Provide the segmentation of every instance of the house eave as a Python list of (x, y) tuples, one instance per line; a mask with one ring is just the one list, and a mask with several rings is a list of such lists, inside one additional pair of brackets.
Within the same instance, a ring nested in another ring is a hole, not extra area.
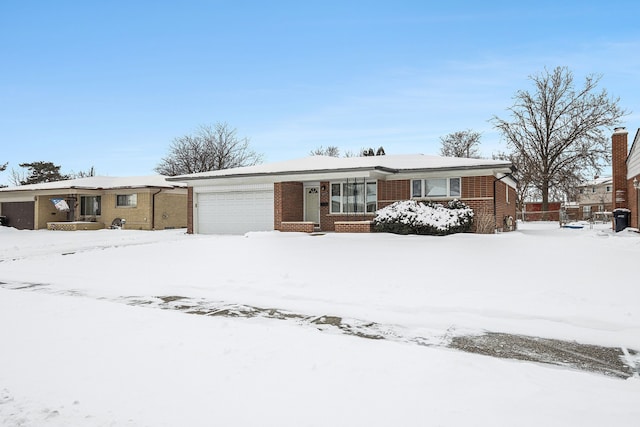
[(355, 168), (335, 169), (322, 169), (298, 171), (282, 171), (236, 174), (212, 175), (194, 176), (190, 177), (186, 176), (170, 177), (166, 179), (169, 181), (176, 181), (185, 182), (205, 180), (238, 179), (269, 177), (297, 177), (331, 175), (347, 174), (347, 175), (355, 173), (360, 174), (372, 173), (387, 174), (393, 174), (398, 172), (398, 170), (379, 166), (374, 167)]
[(206, 181), (225, 182), (242, 181), (271, 182), (317, 180), (327, 180), (357, 177), (380, 179), (402, 179), (418, 175), (432, 175), (457, 173), (463, 176), (469, 176), (483, 174), (496, 175), (500, 173), (511, 174), (516, 170), (512, 165), (507, 164), (499, 166), (489, 165), (482, 165), (447, 167), (405, 169), (396, 169), (385, 167), (348, 168), (340, 169), (324, 169), (300, 171), (281, 171), (253, 173), (199, 176), (186, 177), (184, 176), (167, 178), (168, 181), (180, 181), (189, 183), (193, 185), (200, 185)]

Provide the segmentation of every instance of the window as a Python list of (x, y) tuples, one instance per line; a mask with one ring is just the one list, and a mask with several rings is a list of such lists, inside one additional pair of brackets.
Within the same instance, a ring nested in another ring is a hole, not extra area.
[(425, 179), (425, 190), (424, 197), (447, 197), (447, 179)]
[(429, 198), (448, 197), (460, 197), (461, 193), (461, 178), (432, 178), (421, 180), (412, 180), (412, 197), (416, 198), (425, 197)]
[(80, 202), (80, 215), (87, 216), (97, 216), (101, 215), (101, 196), (81, 196)]
[(413, 180), (412, 183), (412, 197), (422, 197), (423, 192), (422, 191), (422, 186), (423, 180)]
[(377, 182), (366, 182), (357, 182), (331, 183), (331, 213), (374, 213), (377, 209)]
[(136, 207), (137, 205), (137, 194), (129, 194), (127, 195), (117, 195), (116, 198), (116, 207)]

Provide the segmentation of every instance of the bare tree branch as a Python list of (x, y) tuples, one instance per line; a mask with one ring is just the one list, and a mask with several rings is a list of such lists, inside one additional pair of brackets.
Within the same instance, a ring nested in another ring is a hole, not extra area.
[(172, 176), (254, 165), (262, 162), (262, 155), (255, 152), (250, 148), (248, 138), (238, 138), (236, 129), (232, 129), (227, 123), (217, 123), (213, 126), (205, 125), (200, 126), (194, 135), (187, 135), (174, 139), (169, 148), (169, 154), (156, 166), (155, 171), (160, 174)]
[(321, 146), (309, 152), (310, 156), (321, 155), (335, 157), (340, 157), (340, 151), (338, 147), (336, 146), (328, 146), (325, 148)]
[(610, 162), (610, 148), (605, 129), (614, 127), (627, 112), (618, 106), (619, 98), (611, 98), (605, 89), (596, 92), (601, 76), (591, 75), (586, 78), (583, 87), (578, 90), (574, 88), (573, 75), (566, 67), (557, 67), (551, 72), (546, 70), (541, 74), (529, 77), (535, 89), (533, 93), (521, 90), (516, 93), (514, 103), (508, 110), (511, 114), (511, 120), (505, 120), (494, 115), (492, 122), (501, 133), (518, 162), (518, 178), (521, 186), (523, 182), (531, 184), (542, 198), (543, 210), (548, 210), (549, 195), (557, 197), (585, 178), (600, 172), (602, 166)]
[(440, 152), (442, 156), (449, 157), (480, 158), (480, 153), (478, 147), (480, 143), (481, 133), (469, 130), (459, 131), (452, 133), (440, 138), (441, 142), (441, 147)]

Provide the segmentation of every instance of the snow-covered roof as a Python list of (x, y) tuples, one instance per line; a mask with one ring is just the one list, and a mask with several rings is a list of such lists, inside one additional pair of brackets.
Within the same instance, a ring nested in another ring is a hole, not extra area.
[(328, 156), (311, 156), (299, 159), (228, 169), (184, 175), (168, 178), (170, 180), (187, 180), (222, 177), (253, 176), (272, 174), (300, 174), (308, 173), (350, 171), (359, 170), (379, 170), (391, 173), (418, 171), (468, 169), (501, 168), (507, 170), (512, 170), (512, 164), (508, 161), (485, 159), (477, 159), (435, 156), (419, 154), (411, 155), (388, 155), (341, 158)]
[(51, 182), (43, 183), (31, 184), (19, 186), (0, 188), (0, 192), (21, 191), (48, 190), (77, 189), (85, 189), (90, 190), (136, 188), (147, 188), (151, 187), (160, 188), (168, 188), (185, 187), (186, 184), (178, 182), (168, 182), (165, 175), (153, 175), (151, 176), (122, 177), (98, 176)]
[(590, 187), (595, 186), (612, 184), (612, 177), (610, 176), (606, 176), (602, 177), (598, 177), (593, 179), (594, 180), (587, 181), (579, 185), (579, 187)]

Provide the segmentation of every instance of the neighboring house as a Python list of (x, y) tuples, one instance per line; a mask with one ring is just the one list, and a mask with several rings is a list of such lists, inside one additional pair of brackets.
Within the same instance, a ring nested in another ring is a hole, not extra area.
[(629, 225), (638, 229), (640, 221), (640, 199), (639, 195), (640, 187), (640, 129), (637, 131), (630, 151), (627, 151), (628, 145), (628, 133), (624, 127), (615, 128), (612, 138), (613, 199), (612, 204), (612, 209), (626, 209), (629, 213)]
[(20, 229), (60, 229), (67, 230), (108, 228), (117, 219), (125, 219), (127, 229), (146, 230), (187, 227), (187, 191), (185, 183), (167, 182), (165, 176), (156, 175), (140, 177), (106, 177), (100, 176), (3, 188), (0, 189), (0, 216), (5, 217), (8, 226)]
[(579, 211), (580, 219), (586, 220), (591, 219), (603, 219), (612, 212), (613, 177), (596, 177), (594, 180), (586, 182), (578, 186), (577, 203), (579, 207)]
[(514, 169), (510, 162), (484, 159), (452, 158), (422, 155), (383, 155), (376, 156), (341, 158), (322, 156), (313, 156), (302, 159), (172, 177), (170, 181), (186, 182), (188, 186), (188, 232), (206, 234), (239, 234), (250, 231), (368, 231), (376, 210), (397, 201), (411, 199), (444, 202), (457, 198), (473, 208), (479, 219), (481, 215), (490, 221), (490, 227), (500, 230), (511, 228), (516, 211), (516, 182), (511, 175)]

